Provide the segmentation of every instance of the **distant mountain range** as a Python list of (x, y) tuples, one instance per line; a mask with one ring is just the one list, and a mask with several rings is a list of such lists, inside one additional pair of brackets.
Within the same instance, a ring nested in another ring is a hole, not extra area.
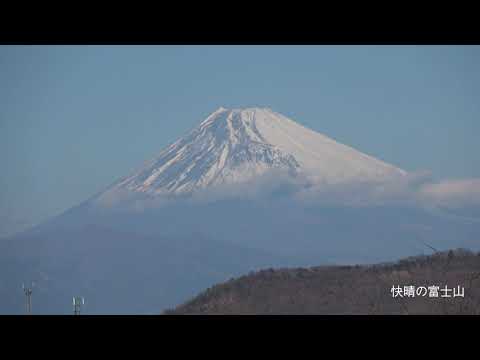
[[(397, 188), (412, 178), (410, 173), (360, 152), (307, 128), (269, 109), (262, 108), (230, 109), (219, 108), (194, 129), (161, 152), (137, 171), (117, 181), (81, 204), (42, 224), (0, 242), (0, 313), (22, 313), (24, 300), (21, 284), (35, 279), (32, 308), (39, 313), (70, 313), (72, 296), (85, 296), (87, 313), (155, 313), (184, 301), (208, 286), (249, 271), (267, 267), (304, 266), (327, 264), (369, 263), (392, 260), (436, 249), (463, 248), (479, 248), (480, 223), (465, 220), (463, 216), (450, 216), (405, 200)], [(390, 188), (394, 189), (395, 202), (376, 201), (384, 198)]]

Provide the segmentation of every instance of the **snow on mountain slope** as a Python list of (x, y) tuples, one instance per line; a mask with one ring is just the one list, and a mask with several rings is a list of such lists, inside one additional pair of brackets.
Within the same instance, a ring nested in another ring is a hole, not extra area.
[(242, 183), (275, 169), (283, 171), (293, 176), (302, 175), (315, 184), (337, 184), (353, 182), (383, 181), (394, 177), (405, 176), (405, 171), (341, 144), (321, 134), (306, 128), (282, 115), (265, 108), (228, 109), (219, 108), (192, 131), (168, 147), (136, 173), (121, 180), (112, 186), (107, 192), (125, 190), (153, 195), (166, 194), (183, 194), (222, 184)]

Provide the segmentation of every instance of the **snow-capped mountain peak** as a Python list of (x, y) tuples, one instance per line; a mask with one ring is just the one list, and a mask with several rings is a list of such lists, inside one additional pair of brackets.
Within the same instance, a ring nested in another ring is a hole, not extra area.
[(284, 171), (293, 176), (301, 174), (313, 182), (332, 184), (361, 181), (381, 181), (391, 177), (407, 175), (405, 171), (364, 154), (305, 127), (268, 108), (227, 109), (221, 106), (189, 133), (162, 151), (144, 167), (134, 174), (119, 181), (110, 190), (119, 189), (155, 195), (166, 193), (172, 194), (189, 193), (199, 189), (225, 184), (242, 183), (275, 169)]

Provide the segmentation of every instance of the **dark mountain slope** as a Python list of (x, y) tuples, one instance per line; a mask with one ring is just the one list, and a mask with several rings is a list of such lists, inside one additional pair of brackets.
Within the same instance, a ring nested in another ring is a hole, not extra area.
[[(480, 253), (476, 254), (465, 250), (457, 250), (430, 255), (407, 258), (398, 262), (378, 265), (348, 266), (324, 266), (308, 268), (274, 269), (258, 271), (210, 288), (190, 301), (164, 314), (475, 314), (480, 315)], [(451, 288), (464, 287), (464, 297), (441, 298), (444, 292), (439, 291), (439, 298), (430, 298), (428, 292), (425, 297), (393, 297), (391, 291), (392, 286), (409, 286), (426, 287), (433, 285)]]

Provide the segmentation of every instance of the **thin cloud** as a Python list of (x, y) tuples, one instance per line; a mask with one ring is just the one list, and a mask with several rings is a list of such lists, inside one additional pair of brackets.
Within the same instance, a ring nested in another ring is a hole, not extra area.
[(421, 187), (418, 195), (421, 200), (441, 205), (457, 206), (480, 205), (480, 179), (476, 178), (471, 178), (469, 179), (461, 179), (445, 180), (440, 182), (427, 184)]
[(437, 206), (458, 207), (476, 205), (480, 205), (480, 179), (456, 179), (433, 182), (430, 172), (413, 172), (393, 180), (381, 182), (349, 183), (333, 185), (318, 185), (310, 183), (304, 176), (293, 177), (281, 171), (273, 171), (244, 183), (221, 185), (196, 191), (189, 196), (158, 195), (154, 196), (128, 191), (114, 191), (104, 194), (96, 201), (98, 205), (109, 208), (120, 208), (138, 211), (165, 206), (180, 199), (196, 203), (207, 202), (230, 198), (270, 199), (285, 198), (312, 205), (358, 206), (399, 205), (422, 206)]
[(296, 199), (309, 203), (318, 203), (332, 205), (361, 206), (367, 206), (391, 204), (412, 204), (417, 202), (416, 191), (424, 184), (431, 180), (430, 172), (414, 172), (392, 180), (379, 182), (348, 183), (333, 185), (316, 185), (303, 189), (296, 194)]

